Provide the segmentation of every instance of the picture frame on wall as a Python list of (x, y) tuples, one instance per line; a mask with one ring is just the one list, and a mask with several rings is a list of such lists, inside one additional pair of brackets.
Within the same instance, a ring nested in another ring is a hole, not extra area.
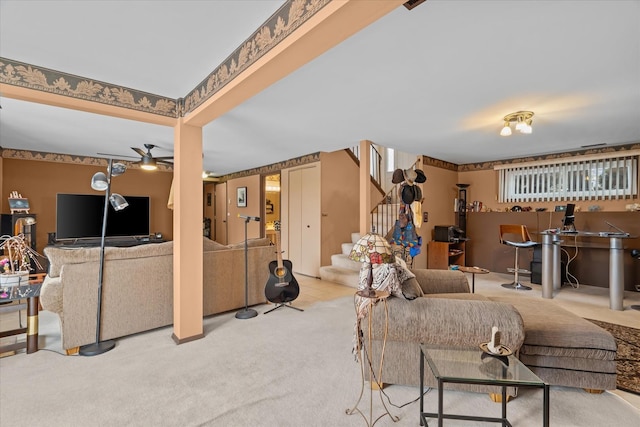
[(247, 187), (238, 187), (237, 190), (237, 207), (247, 207)]

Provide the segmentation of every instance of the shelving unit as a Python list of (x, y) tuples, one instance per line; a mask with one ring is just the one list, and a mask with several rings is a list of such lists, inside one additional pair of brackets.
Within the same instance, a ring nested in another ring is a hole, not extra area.
[(456, 265), (465, 266), (465, 241), (455, 242), (448, 242), (430, 241), (428, 245), (428, 269), (448, 269), (450, 265)]

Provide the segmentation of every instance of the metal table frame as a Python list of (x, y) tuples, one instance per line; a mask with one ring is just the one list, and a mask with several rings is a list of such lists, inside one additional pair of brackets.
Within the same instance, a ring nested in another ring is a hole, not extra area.
[[(549, 393), (549, 385), (542, 381), (538, 384), (533, 384), (529, 382), (520, 382), (516, 380), (505, 380), (495, 379), (485, 380), (447, 377), (439, 375), (429, 356), (425, 354), (422, 343), (420, 346), (420, 391), (424, 390), (424, 367), (426, 358), (432, 372), (438, 381), (438, 413), (428, 413), (424, 412), (424, 393), (421, 392), (420, 401), (420, 426), (428, 426), (427, 418), (437, 418), (439, 427), (443, 427), (443, 419), (455, 419), (462, 420), (501, 423), (503, 427), (513, 427), (507, 418), (507, 402), (506, 387), (513, 387), (542, 388), (544, 393), (543, 396), (543, 427), (549, 427), (549, 402), (550, 398)], [(445, 383), (452, 383), (501, 386), (501, 393), (502, 397), (501, 408), (501, 417), (488, 417), (447, 414), (443, 412), (443, 387)], [(509, 356), (509, 362), (522, 363), (513, 356)], [(478, 348), (479, 356), (482, 352)]]
[(624, 297), (624, 249), (622, 241), (625, 238), (633, 238), (629, 234), (621, 233), (593, 232), (577, 232), (573, 233), (559, 232), (552, 230), (542, 231), (542, 274), (541, 281), (543, 298), (552, 299), (554, 290), (559, 290), (562, 284), (561, 277), (561, 258), (560, 251), (561, 237), (596, 237), (609, 239), (609, 303), (610, 309), (622, 311), (624, 307), (623, 301)]

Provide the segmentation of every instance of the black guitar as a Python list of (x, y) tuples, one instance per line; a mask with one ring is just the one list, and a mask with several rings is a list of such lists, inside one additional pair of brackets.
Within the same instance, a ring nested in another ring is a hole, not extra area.
[(292, 273), (292, 265), (291, 261), (282, 259), (282, 255), (280, 247), (280, 222), (276, 220), (274, 227), (276, 232), (276, 248), (277, 260), (271, 261), (269, 264), (270, 275), (265, 288), (265, 295), (268, 301), (272, 303), (281, 304), (287, 303), (296, 299), (299, 294), (299, 286)]

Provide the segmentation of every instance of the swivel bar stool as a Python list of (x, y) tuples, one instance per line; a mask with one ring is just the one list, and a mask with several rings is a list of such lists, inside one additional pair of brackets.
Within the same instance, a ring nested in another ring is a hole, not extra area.
[[(512, 283), (502, 284), (503, 287), (518, 290), (531, 290), (531, 287), (523, 285), (519, 282), (519, 273), (530, 274), (529, 270), (519, 268), (519, 250), (521, 249), (532, 248), (538, 244), (537, 242), (531, 240), (527, 227), (524, 225), (503, 224), (499, 226), (500, 230), (500, 242), (508, 246), (515, 248), (515, 261), (513, 269), (508, 269), (509, 272), (514, 272), (514, 280)], [(518, 240), (513, 239), (518, 237)]]

